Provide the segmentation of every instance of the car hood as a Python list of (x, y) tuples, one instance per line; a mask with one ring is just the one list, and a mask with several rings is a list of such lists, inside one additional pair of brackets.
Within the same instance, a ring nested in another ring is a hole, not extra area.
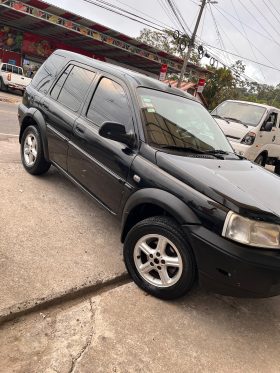
[(227, 160), (209, 159), (194, 157), (176, 155), (158, 151), (156, 154), (156, 161), (158, 166), (178, 179), (215, 201), (232, 210), (245, 216), (274, 222), (280, 225), (280, 177), (246, 160)]
[(230, 139), (240, 140), (243, 139), (246, 134), (255, 128), (256, 127), (250, 126), (247, 127), (240, 123), (232, 121), (227, 121), (222, 119), (214, 118), (226, 136)]

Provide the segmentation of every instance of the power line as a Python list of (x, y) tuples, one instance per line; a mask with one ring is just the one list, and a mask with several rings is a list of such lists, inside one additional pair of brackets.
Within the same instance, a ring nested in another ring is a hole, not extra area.
[[(237, 54), (230, 52), (226, 51), (226, 53), (237, 57), (254, 63), (276, 71), (279, 71), (280, 73), (280, 69), (275, 67), (264, 64), (253, 60), (243, 56), (241, 56)], [(204, 43), (204, 44), (211, 47), (212, 48), (222, 51), (224, 51), (223, 49), (213, 46), (205, 42)]]
[[(240, 32), (239, 28), (234, 25), (228, 18), (228, 17), (223, 14), (222, 14), (225, 19), (240, 33), (241, 33), (242, 36), (246, 39), (247, 39), (248, 42), (252, 44), (257, 51), (274, 67), (276, 67), (266, 56), (266, 54), (265, 56), (259, 48), (258, 48), (252, 43)], [(257, 64), (261, 64), (257, 61), (256, 62)], [(240, 2), (241, 4), (240, 0), (238, 0)], [(216, 6), (215, 8), (217, 9)], [(249, 60), (248, 58), (247, 60)]]
[(269, 11), (279, 24), (280, 24), (279, 20), (272, 11), (270, 7), (268, 5), (265, 0), (263, 0), (263, 2), (268, 9)]
[(256, 5), (252, 0), (249, 0), (251, 3), (255, 8), (262, 16), (267, 22), (274, 31), (280, 36), (280, 34), (276, 28), (272, 25), (270, 21), (264, 14), (264, 12), (260, 11), (258, 7)]
[[(245, 28), (241, 22), (241, 20), (235, 7), (233, 0), (231, 0), (231, 3), (236, 15), (239, 20), (239, 22), (242, 28), (244, 36), (249, 44), (252, 54), (254, 59), (257, 60), (256, 54), (255, 53), (253, 49), (253, 46), (250, 40), (249, 39), (246, 31)], [(261, 73), (265, 81), (266, 79), (263, 72), (261, 68), (259, 68), (259, 70)]]
[(279, 15), (280, 17), (280, 13), (275, 7), (271, 0), (268, 0), (271, 5), (273, 8)]
[(162, 8), (169, 19), (172, 23), (176, 30), (177, 26), (176, 18), (174, 21), (174, 17), (173, 13), (170, 12), (168, 7), (167, 6), (164, 2), (164, 0), (158, 0), (159, 3)]
[(173, 13), (181, 27), (187, 35), (187, 32), (183, 23), (182, 22), (182, 21), (178, 13), (177, 12), (176, 7), (173, 2), (172, 0), (166, 0), (170, 7)]
[[(148, 20), (144, 20), (147, 22), (140, 20), (145, 18), (135, 15), (136, 18), (130, 16), (122, 13), (116, 10), (113, 9), (111, 9), (115, 7), (111, 5), (113, 4), (107, 3), (111, 6), (109, 7), (104, 4), (103, 5), (92, 0), (83, 0), (83, 1), (91, 4), (96, 6), (107, 10), (111, 12), (122, 16), (152, 28), (158, 31), (163, 31), (162, 28), (160, 28), (156, 27), (151, 24), (152, 22)], [(163, 27), (159, 25), (157, 25), (160, 27)], [(101, 0), (96, 0), (99, 1)], [(125, 10), (124, 12), (126, 12)], [(138, 18), (140, 19), (137, 19)], [(148, 22), (150, 23), (147, 23)]]
[[(274, 42), (279, 46), (280, 46), (280, 42), (279, 44), (273, 37), (269, 37), (266, 35), (265, 35), (259, 31), (252, 27), (246, 23), (242, 22), (242, 24), (253, 31), (261, 36), (266, 39)], [(224, 14), (224, 13), (231, 17), (232, 18), (238, 21), (239, 21), (238, 19), (231, 14), (225, 10), (219, 7), (215, 6), (216, 9), (219, 13)], [(249, 10), (245, 8), (253, 18), (255, 18), (253, 14), (249, 12)], [(263, 28), (263, 27), (259, 22), (260, 27)], [(245, 6), (241, 3), (241, 4), (243, 7)]]

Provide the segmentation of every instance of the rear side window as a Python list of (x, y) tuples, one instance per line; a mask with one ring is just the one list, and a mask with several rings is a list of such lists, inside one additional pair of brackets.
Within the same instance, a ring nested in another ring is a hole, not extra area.
[(13, 66), (9, 64), (7, 64), (7, 72), (12, 72), (12, 70)]
[(67, 68), (60, 77), (53, 88), (51, 92), (51, 97), (56, 100), (57, 100), (58, 97), (66, 79), (71, 70), (72, 70), (73, 66), (74, 65), (69, 65)]
[(12, 66), (12, 72), (15, 74), (19, 74), (19, 70), (21, 70), (16, 66)]
[[(56, 84), (58, 87), (55, 86), (52, 92), (53, 95), (57, 95), (57, 100), (64, 105), (74, 111), (78, 111), (85, 97), (90, 85), (94, 78), (95, 73), (80, 67), (75, 66), (71, 68), (71, 71), (66, 72), (68, 69), (65, 72), (66, 78), (65, 80), (64, 74), (62, 75)], [(59, 89), (60, 87), (63, 87), (59, 90)]]
[(32, 80), (32, 86), (34, 86), (38, 91), (46, 93), (48, 90), (51, 84), (54, 77), (58, 74), (65, 63), (65, 57), (56, 54), (52, 54), (44, 63), (40, 68)]
[(105, 121), (110, 121), (117, 122), (124, 125), (128, 128), (132, 128), (132, 115), (126, 95), (124, 90), (121, 85), (108, 78), (102, 78), (96, 90), (88, 109), (87, 116), (90, 120), (94, 122), (97, 126), (101, 126)]

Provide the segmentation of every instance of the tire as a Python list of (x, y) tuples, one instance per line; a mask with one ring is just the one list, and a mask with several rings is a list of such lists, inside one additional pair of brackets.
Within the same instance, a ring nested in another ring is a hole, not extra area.
[(21, 143), (21, 160), (24, 167), (29, 173), (35, 175), (39, 175), (47, 172), (51, 165), (44, 157), (42, 142), (41, 136), (37, 127), (32, 125), (26, 128), (22, 136)]
[(276, 163), (274, 173), (280, 176), (280, 162), (279, 159)]
[(2, 77), (0, 80), (0, 90), (4, 92), (7, 92), (8, 91), (8, 87), (4, 84)]
[(259, 165), (263, 167), (265, 167), (266, 161), (266, 160), (263, 154), (259, 154), (261, 155), (258, 155), (254, 162)]
[[(141, 289), (154, 296), (163, 299), (174, 299), (182, 296), (192, 289), (196, 276), (196, 265), (194, 256), (192, 250), (180, 228), (172, 218), (160, 216), (145, 219), (134, 226), (129, 232), (124, 243), (124, 259), (127, 270), (134, 281)], [(142, 273), (139, 271), (144, 264)], [(166, 266), (168, 261), (171, 266)]]

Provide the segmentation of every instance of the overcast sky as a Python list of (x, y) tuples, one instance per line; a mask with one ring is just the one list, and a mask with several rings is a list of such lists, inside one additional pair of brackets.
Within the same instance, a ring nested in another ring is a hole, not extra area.
[[(280, 0), (219, 0), (217, 4), (211, 6), (213, 18), (208, 4), (198, 31), (198, 36), (206, 43), (269, 66), (276, 67), (279, 71), (260, 66), (251, 62), (243, 60), (246, 65), (246, 74), (254, 80), (263, 83), (277, 85), (280, 81)], [(47, 2), (78, 14), (135, 38), (145, 26), (133, 21), (98, 7), (83, 0), (48, 0)], [(163, 9), (163, 4), (167, 4), (167, 0), (106, 0), (107, 2), (138, 14), (152, 21), (168, 25), (171, 29), (181, 29), (177, 22), (171, 19), (171, 9)], [(195, 22), (199, 9), (199, 0), (174, 0), (180, 10), (188, 27), (193, 30)], [(210, 47), (209, 52), (219, 56), (220, 60), (229, 65), (233, 63), (238, 58), (214, 49), (210, 52)], [(217, 27), (220, 39), (217, 34)], [(205, 62), (210, 61), (204, 58)]]

